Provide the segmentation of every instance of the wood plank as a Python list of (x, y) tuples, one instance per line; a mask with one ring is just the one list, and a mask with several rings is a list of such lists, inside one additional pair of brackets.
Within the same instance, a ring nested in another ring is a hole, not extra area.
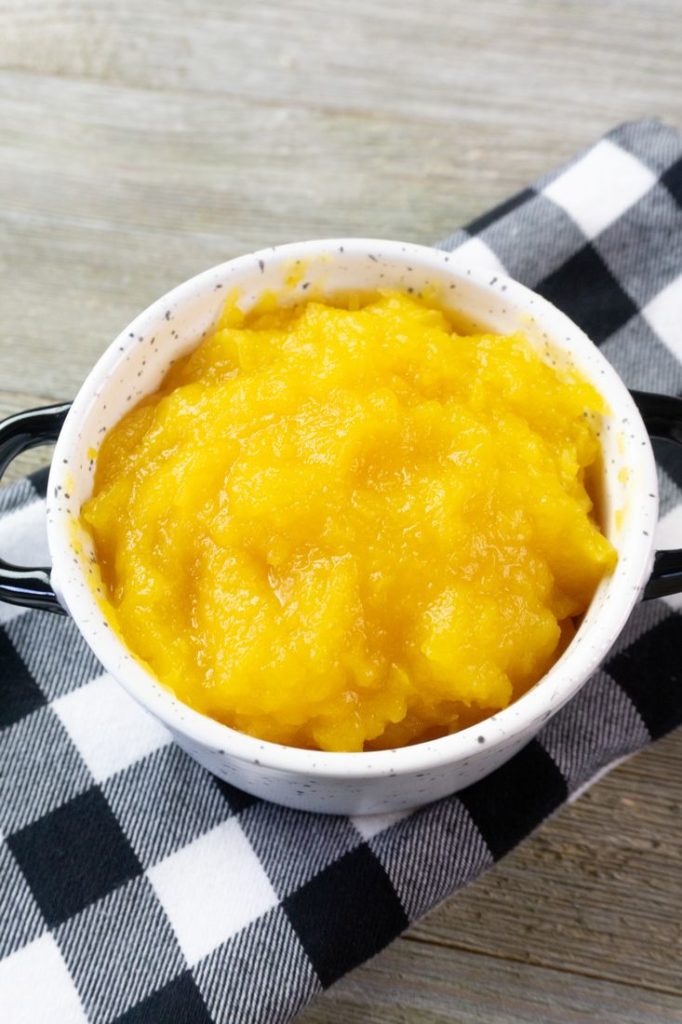
[[(570, 153), (588, 120), (596, 127), (619, 117), (643, 116), (653, 111), (678, 119), (679, 6), (675, 0), (656, 0), (619, 6), (587, 0), (543, 3), (480, 0), (475, 4), (444, 4), (439, 0), (346, 0), (343, 6), (311, 0), (262, 0), (256, 6), (245, 0), (221, 4), (211, 0), (149, 0), (142, 7), (133, 0), (115, 0), (104, 7), (81, 0), (61, 0), (39, 6), (4, 0), (3, 64), (8, 67), (100, 80), (149, 89), (199, 94), (216, 93), (287, 110), (290, 106), (366, 112), (379, 122), (389, 115), (448, 123), (453, 120), (494, 129), (498, 138), (508, 130), (533, 139), (535, 148), (544, 139)], [(505, 157), (515, 160), (514, 145)]]
[[(358, 48), (349, 47), (348, 62), (331, 75), (316, 63), (316, 30), (324, 40), (329, 11), (318, 17), (303, 4), (307, 28), (301, 39), (291, 34), (290, 15), (267, 5), (249, 28), (246, 11), (190, 19), (191, 31), (201, 32), (207, 58), (191, 64), (201, 83), (168, 68), (169, 33), (188, 26), (161, 3), (153, 17), (140, 18), (138, 9), (115, 4), (108, 33), (130, 36), (133, 11), (137, 26), (132, 36), (146, 55), (124, 70), (136, 47), (120, 46), (123, 86), (112, 83), (112, 69), (93, 42), (101, 16), (88, 5), (51, 6), (39, 17), (26, 5), (16, 6), (6, 34), (5, 65), (14, 69), (0, 75), (0, 120), (4, 127), (0, 158), (0, 270), (6, 282), (6, 323), (11, 325), (9, 341), (0, 354), (0, 374), (18, 349), (26, 355), (21, 366), (12, 366), (16, 386), (73, 393), (99, 351), (132, 315), (173, 284), (204, 267), (242, 251), (296, 237), (350, 233), (432, 240), (590, 141), (619, 118), (656, 108), (680, 124), (675, 48), (651, 30), (652, 18), (641, 18), (625, 52), (613, 48), (605, 66), (590, 51), (589, 32), (577, 32), (574, 10), (566, 47), (557, 52), (553, 36), (529, 15), (527, 28), (538, 48), (525, 59), (540, 62), (537, 93), (526, 94), (533, 78), (504, 33), (499, 38), (505, 54), (486, 64), (486, 76), (476, 75), (477, 48), (490, 43), (486, 7), (451, 28), (473, 42), (453, 58), (447, 32), (434, 36), (428, 66), (413, 47), (405, 47), (397, 89), (391, 87), (405, 31), (421, 32), (405, 9), (375, 3), (370, 19), (376, 39), (385, 40), (364, 77), (355, 75)], [(613, 75), (628, 57), (641, 68), (656, 48), (656, 69), (651, 88), (627, 91), (622, 110), (594, 102), (601, 93), (590, 74)], [(276, 76), (277, 63), (263, 67), (260, 87), (245, 65), (253, 36), (272, 49), (282, 33), (296, 48), (292, 67), (307, 69), (286, 87)], [(572, 118), (559, 106), (552, 118), (546, 115), (553, 80), (562, 83), (556, 102), (568, 103), (564, 83), (584, 63)], [(236, 70), (231, 93), (216, 70), (228, 46)], [(68, 80), (15, 69), (27, 66), (75, 76)], [(101, 69), (77, 59), (74, 48), (102, 59)], [(516, 109), (512, 145), (504, 143), (503, 131)], [(424, 25), (434, 27), (439, 9), (427, 4)], [(54, 360), (44, 363), (46, 319)], [(237, 30), (246, 46), (229, 46)], [(503, 105), (490, 109), (491, 91)], [(456, 76), (469, 74), (470, 86)], [(465, 106), (452, 101), (465, 94)]]
[(444, 950), (437, 946), (401, 939), (361, 970), (340, 981), (300, 1017), (301, 1024), (494, 1024), (586, 1024), (595, 1020), (605, 1024), (677, 1024), (682, 1020), (682, 999), (630, 985), (582, 977), (577, 978), (558, 970), (540, 969), (529, 964), (499, 960), (461, 950)]
[[(329, 117), (314, 111), (293, 110), (285, 119), (279, 110), (262, 109), (252, 121), (244, 115), (243, 104), (225, 97), (207, 97), (197, 109), (196, 98), (185, 94), (165, 95), (103, 84), (0, 72), (0, 121), (5, 127), (0, 144), (0, 266), (7, 339), (0, 352), (0, 375), (19, 389), (72, 394), (103, 347), (144, 306), (185, 277), (243, 251), (295, 238), (351, 234), (431, 239), (445, 234), (483, 205), (483, 190), (478, 199), (459, 188), (452, 155), (440, 170), (437, 152), (444, 145), (427, 124), (416, 122), (403, 134), (354, 115)], [(43, 130), (47, 112), (61, 110), (52, 129)], [(428, 160), (432, 170), (419, 181), (418, 163)], [(293, 139), (306, 155), (305, 162), (295, 161)], [(405, 150), (422, 156), (406, 167)], [(456, 145), (456, 131), (450, 130), (450, 150)], [(234, 125), (228, 135), (221, 130), (226, 122)]]

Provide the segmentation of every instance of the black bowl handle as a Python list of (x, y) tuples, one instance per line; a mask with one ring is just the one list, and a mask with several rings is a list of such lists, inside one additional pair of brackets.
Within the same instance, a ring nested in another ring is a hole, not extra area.
[[(68, 403), (21, 412), (0, 422), (0, 478), (14, 458), (27, 449), (56, 441), (70, 407)], [(0, 600), (13, 604), (65, 614), (64, 608), (60, 605), (51, 583), (51, 568), (27, 568), (19, 567), (0, 559)]]
[[(682, 399), (669, 396), (637, 391), (630, 392), (638, 407), (648, 431), (651, 436), (677, 443), (682, 446)], [(682, 548), (656, 552), (652, 574), (644, 589), (643, 599), (663, 597), (682, 592)]]

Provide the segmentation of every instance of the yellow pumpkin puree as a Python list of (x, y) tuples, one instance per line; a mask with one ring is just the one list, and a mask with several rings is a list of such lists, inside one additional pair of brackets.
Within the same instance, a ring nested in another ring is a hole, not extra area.
[(594, 388), (573, 371), (556, 369), (534, 352), (523, 336), (459, 335), (445, 314), (410, 295), (389, 291), (344, 305), (313, 301), (288, 309), (264, 309), (245, 316), (230, 301), (216, 330), (170, 370), (161, 388), (134, 408), (109, 432), (98, 454), (93, 496), (83, 505), (82, 519), (93, 538), (111, 622), (134, 654), (185, 703), (239, 730), (278, 743), (333, 751), (371, 750), (421, 741), (464, 728), (507, 706), (545, 673), (574, 634), (573, 620), (585, 611), (600, 579), (614, 568), (617, 555), (595, 521), (588, 483), (601, 455), (595, 425), (606, 406)]

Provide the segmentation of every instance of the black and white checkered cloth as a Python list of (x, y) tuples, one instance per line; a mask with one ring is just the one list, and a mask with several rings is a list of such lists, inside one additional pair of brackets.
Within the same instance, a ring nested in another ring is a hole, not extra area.
[[(165, 730), (136, 706), (94, 659), (70, 620), (2, 606), (0, 621), (0, 1020), (5, 1024), (75, 1024), (82, 1021), (134, 1024), (273, 1024), (291, 1020), (314, 995), (382, 948), (421, 914), (494, 863), (560, 805), (612, 764), (682, 723), (682, 605), (675, 598), (640, 605), (602, 669), (514, 760), (459, 795), (413, 813), (358, 820), (292, 812), (247, 796), (208, 775), (171, 743)], [(623, 125), (573, 162), (453, 235), (443, 245), (459, 251), (465, 261), (503, 269), (552, 300), (588, 332), (630, 386), (679, 394), (682, 390), (682, 141), (657, 122)], [(36, 563), (36, 549), (43, 545), (44, 475), (0, 492), (0, 548), (14, 559)], [(661, 543), (670, 547), (682, 537), (682, 464), (659, 445), (662, 504)]]

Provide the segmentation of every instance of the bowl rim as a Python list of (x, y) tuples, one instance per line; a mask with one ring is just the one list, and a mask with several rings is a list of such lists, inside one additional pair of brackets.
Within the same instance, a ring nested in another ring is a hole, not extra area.
[[(651, 444), (636, 404), (616, 371), (578, 326), (540, 295), (506, 275), (484, 267), (469, 266), (453, 253), (413, 243), (379, 239), (341, 237), (288, 243), (239, 256), (208, 269), (178, 285), (138, 314), (110, 344), (81, 385), (58, 439), (50, 472), (47, 501), (49, 546), (53, 562), (54, 585), (60, 599), (98, 659), (134, 699), (185, 741), (263, 768), (315, 778), (375, 778), (427, 771), (460, 762), (538, 728), (572, 697), (598, 667), (625, 624), (651, 572), (658, 507), (657, 477)], [(188, 298), (215, 288), (216, 281), (250, 272), (258, 283), (261, 261), (307, 259), (331, 251), (343, 251), (345, 258), (385, 256), (404, 263), (409, 260), (485, 289), (504, 287), (507, 303), (527, 312), (544, 325), (557, 350), (590, 349), (590, 358), (599, 366), (601, 392), (606, 391), (615, 415), (629, 420), (640, 444), (648, 446), (644, 486), (647, 495), (633, 511), (638, 527), (648, 526), (648, 543), (641, 528), (639, 544), (600, 586), (612, 588), (614, 599), (605, 604), (603, 616), (590, 628), (589, 643), (572, 643), (550, 669), (525, 695), (479, 723), (444, 737), (399, 748), (367, 752), (331, 752), (291, 747), (247, 735), (192, 709), (159, 683), (103, 622), (81, 567), (76, 565), (70, 526), (73, 518), (53, 500), (57, 489), (76, 469), (70, 457), (79, 434), (81, 420), (97, 400), (104, 381), (124, 360), (133, 336), (143, 334), (154, 323), (159, 323), (168, 308), (179, 309)]]

